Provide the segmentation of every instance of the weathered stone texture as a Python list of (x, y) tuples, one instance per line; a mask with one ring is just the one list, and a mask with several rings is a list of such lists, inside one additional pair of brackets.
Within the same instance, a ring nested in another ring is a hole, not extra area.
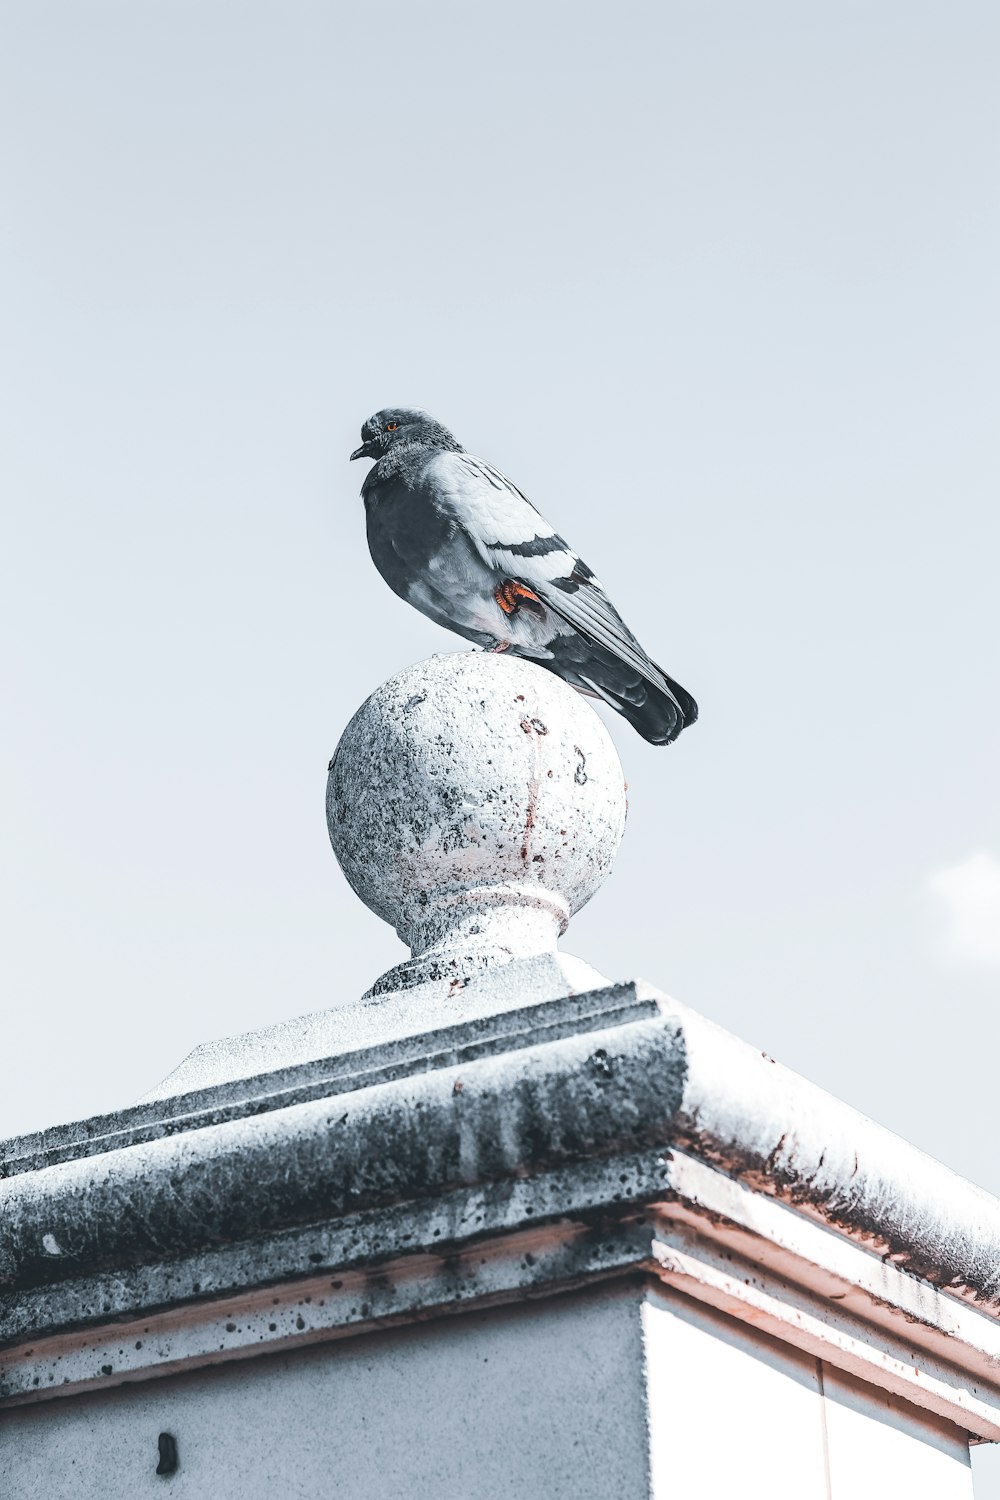
[(622, 836), (626, 812), (624, 775), (608, 731), (584, 699), (544, 669), (519, 659), (469, 653), (428, 659), (387, 681), (369, 698), (349, 723), (331, 763), (327, 796), (328, 824), (334, 851), (353, 889), (371, 909), (392, 925), (422, 963), (403, 967), (394, 976), (393, 989), (442, 973), (473, 951), (484, 964), (553, 949), (570, 916), (588, 901), (609, 873)]

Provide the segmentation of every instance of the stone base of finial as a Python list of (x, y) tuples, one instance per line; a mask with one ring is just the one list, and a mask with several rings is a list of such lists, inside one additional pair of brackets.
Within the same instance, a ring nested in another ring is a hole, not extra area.
[[(509, 978), (519, 985), (522, 968), (529, 981), (534, 973), (547, 985), (549, 997), (604, 985), (608, 981), (585, 962), (556, 952), (556, 939), (567, 927), (569, 914), (565, 902), (538, 887), (512, 882), (462, 889), (438, 895), (407, 923), (413, 956), (384, 973), (366, 993), (365, 999), (434, 984), (445, 998), (514, 964)], [(504, 985), (506, 995), (512, 993), (510, 985)]]
[(561, 1000), (608, 986), (609, 981), (584, 961), (556, 950), (503, 961), (479, 963), (481, 955), (466, 958), (459, 967), (446, 966), (437, 974), (419, 969), (420, 960), (410, 960), (387, 972), (359, 1003), (297, 1017), (265, 1028), (201, 1044), (172, 1072), (137, 1102), (143, 1105), (196, 1090), (214, 1089), (325, 1059), (361, 1046), (393, 1046), (426, 1032), (485, 1020), (521, 1006)]
[(460, 952), (445, 949), (432, 951), (407, 960), (384, 973), (362, 998), (367, 1001), (397, 993), (420, 990), (428, 1001), (450, 999), (464, 993), (470, 1002), (479, 991), (496, 994), (498, 999), (516, 994), (522, 996), (528, 991), (541, 997), (555, 998), (606, 985), (608, 980), (584, 961), (573, 956), (553, 951), (518, 957), (499, 951), (483, 950)]

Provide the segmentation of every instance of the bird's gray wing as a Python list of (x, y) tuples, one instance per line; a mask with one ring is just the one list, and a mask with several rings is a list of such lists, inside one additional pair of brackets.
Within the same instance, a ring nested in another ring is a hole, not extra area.
[(603, 648), (636, 671), (639, 676), (663, 693), (680, 708), (671, 683), (664, 672), (650, 659), (636, 638), (624, 623), (598, 581), (584, 564), (580, 563), (569, 577), (553, 579), (523, 579), (550, 609), (581, 635)]
[[(481, 459), (465, 452), (443, 452), (436, 455), (425, 476), (433, 487), (438, 502), (466, 531), (484, 562), (507, 577), (516, 577), (516, 565), (525, 558), (572, 556), (568, 546), (517, 487), (498, 470)], [(546, 563), (545, 572), (553, 571), (553, 565)]]
[(464, 452), (442, 454), (436, 464), (435, 479), (445, 484), (451, 507), (486, 563), (502, 578), (513, 579), (533, 591), (543, 603), (569, 627), (624, 662), (673, 702), (677, 702), (666, 675), (649, 657), (619, 615), (592, 571), (506, 476), (482, 460)]

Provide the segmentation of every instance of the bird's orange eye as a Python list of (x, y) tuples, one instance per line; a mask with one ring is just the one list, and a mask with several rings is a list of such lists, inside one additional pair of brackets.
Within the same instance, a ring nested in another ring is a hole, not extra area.
[(395, 422), (390, 422), (386, 424), (386, 430), (390, 432), (396, 430), (398, 424)]

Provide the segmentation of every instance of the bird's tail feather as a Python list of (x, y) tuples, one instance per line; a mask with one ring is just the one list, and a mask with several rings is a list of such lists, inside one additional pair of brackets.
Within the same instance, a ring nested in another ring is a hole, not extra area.
[(644, 739), (653, 744), (670, 744), (689, 725), (697, 719), (698, 709), (694, 698), (679, 684), (657, 668), (669, 688), (666, 692), (607, 650), (580, 638), (564, 636), (551, 641), (552, 658), (536, 660), (582, 692), (605, 701), (625, 718)]

